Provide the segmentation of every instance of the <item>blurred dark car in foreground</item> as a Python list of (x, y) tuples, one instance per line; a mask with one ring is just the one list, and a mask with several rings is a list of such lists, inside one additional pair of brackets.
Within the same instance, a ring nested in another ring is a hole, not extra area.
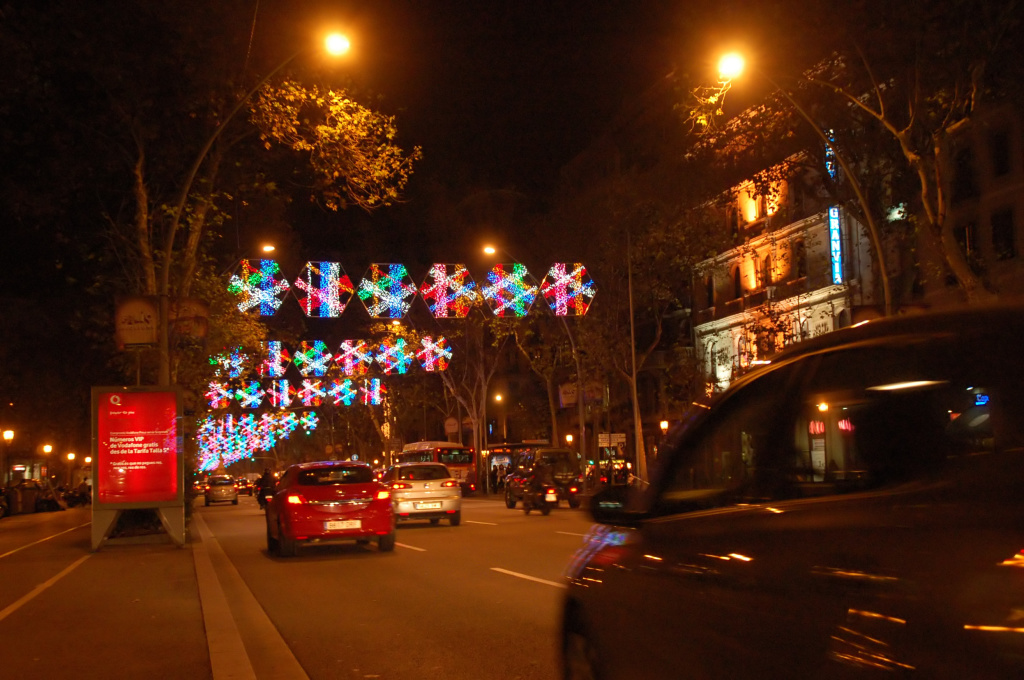
[(858, 678), (863, 677), (1024, 678), (1024, 317), (1024, 307), (1001, 308), (880, 320), (806, 341), (772, 359), (772, 364), (740, 379), (702, 416), (680, 433), (647, 492), (626, 495), (610, 490), (594, 497), (590, 509), (598, 523), (572, 564), (564, 610), (562, 646), (566, 678)]
[(280, 478), (274, 494), (269, 500), (266, 510), (268, 551), (284, 556), (295, 556), (300, 544), (351, 541), (367, 543), (372, 539), (376, 539), (379, 551), (392, 551), (395, 543), (395, 521), (388, 487), (376, 480), (370, 465), (346, 461), (324, 461), (291, 465)]

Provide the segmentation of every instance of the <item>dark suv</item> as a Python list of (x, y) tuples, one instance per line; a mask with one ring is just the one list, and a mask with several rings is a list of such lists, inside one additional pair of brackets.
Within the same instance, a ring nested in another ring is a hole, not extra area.
[(1024, 308), (1017, 306), (979, 311), (882, 319), (807, 340), (772, 358), (771, 363), (741, 378), (683, 431), (671, 434), (648, 488), (611, 487), (594, 496), (588, 505), (597, 523), (570, 568), (563, 620), (564, 678), (674, 677), (725, 678), (1024, 678), (1024, 357)]
[(505, 500), (507, 508), (515, 508), (517, 502), (522, 500), (524, 491), (532, 474), (537, 461), (542, 461), (551, 467), (554, 484), (558, 490), (559, 501), (566, 500), (571, 508), (578, 508), (580, 504), (579, 494), (581, 493), (583, 481), (579, 454), (566, 449), (552, 448), (525, 449), (516, 455), (512, 462), (512, 467), (505, 479)]

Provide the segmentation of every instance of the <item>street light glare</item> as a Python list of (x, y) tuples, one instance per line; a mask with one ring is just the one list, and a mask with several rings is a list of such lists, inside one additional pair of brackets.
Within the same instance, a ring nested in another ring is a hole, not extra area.
[(262, 251), (268, 253), (272, 252), (276, 250), (275, 246), (271, 244), (266, 244), (262, 246)]
[(745, 65), (744, 58), (739, 53), (733, 52), (724, 55), (720, 60), (718, 64), (719, 76), (720, 81), (725, 82), (733, 79), (741, 75)]
[(483, 252), (486, 254), (490, 255), (494, 255), (497, 251), (495, 247), (488, 245), (483, 248)]
[(347, 53), (351, 46), (348, 38), (342, 34), (338, 33), (333, 33), (327, 36), (325, 43), (328, 53), (335, 56), (339, 56)]

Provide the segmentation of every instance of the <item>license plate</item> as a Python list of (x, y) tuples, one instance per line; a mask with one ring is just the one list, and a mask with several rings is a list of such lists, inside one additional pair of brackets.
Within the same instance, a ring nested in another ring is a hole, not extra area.
[(325, 530), (336, 530), (357, 529), (361, 528), (361, 520), (346, 520), (342, 521), (325, 521)]
[(547, 493), (545, 496), (545, 500), (548, 501), (557, 501), (557, 494), (551, 493)]
[(440, 509), (443, 505), (439, 502), (422, 502), (420, 503), (416, 503), (415, 506), (416, 509)]

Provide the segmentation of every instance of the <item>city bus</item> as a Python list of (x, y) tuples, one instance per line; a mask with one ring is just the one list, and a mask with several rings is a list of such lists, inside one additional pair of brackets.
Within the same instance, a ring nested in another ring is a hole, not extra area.
[(440, 441), (421, 441), (406, 444), (396, 458), (396, 462), (402, 463), (415, 462), (428, 462), (444, 464), (449, 470), (453, 478), (459, 480), (464, 496), (476, 490), (477, 480), (476, 462), (474, 449), (456, 442)]

